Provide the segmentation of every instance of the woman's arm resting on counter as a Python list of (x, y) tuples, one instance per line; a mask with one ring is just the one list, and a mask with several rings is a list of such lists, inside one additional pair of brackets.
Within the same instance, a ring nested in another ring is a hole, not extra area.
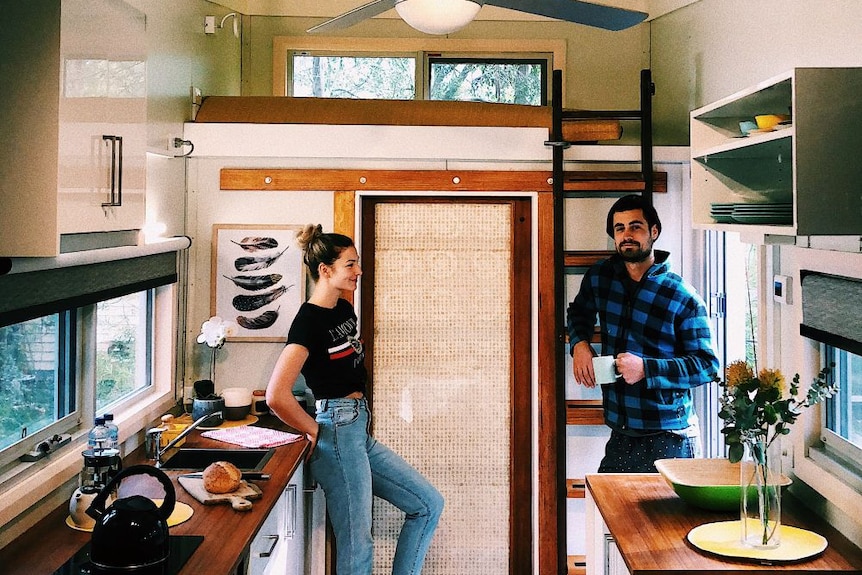
[(301, 368), (308, 356), (308, 350), (304, 347), (297, 344), (287, 344), (278, 359), (266, 389), (266, 399), (269, 409), (283, 422), (304, 434), (311, 444), (307, 456), (312, 453), (316, 445), (318, 430), (318, 424), (302, 407), (293, 396), (292, 389), (300, 373)]

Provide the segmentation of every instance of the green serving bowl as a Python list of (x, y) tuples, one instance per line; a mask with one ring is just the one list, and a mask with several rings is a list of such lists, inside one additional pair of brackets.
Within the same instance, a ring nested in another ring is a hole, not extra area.
[[(698, 459), (662, 459), (655, 462), (656, 468), (680, 498), (692, 505), (703, 509), (719, 511), (733, 511), (739, 509), (741, 497), (740, 476), (740, 463), (731, 463), (727, 458), (700, 458)], [(792, 480), (783, 474), (781, 484), (784, 489)]]

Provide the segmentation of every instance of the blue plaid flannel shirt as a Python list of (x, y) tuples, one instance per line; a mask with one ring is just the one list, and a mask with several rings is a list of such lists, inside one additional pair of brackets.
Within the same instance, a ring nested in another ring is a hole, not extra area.
[(718, 372), (719, 362), (713, 350), (710, 323), (704, 302), (694, 289), (670, 269), (667, 252), (655, 250), (656, 261), (637, 285), (630, 280), (621, 257), (615, 255), (592, 266), (584, 276), (579, 292), (567, 309), (567, 327), (571, 347), (583, 340), (590, 342), (598, 316), (601, 329), (601, 355), (615, 355), (627, 351), (644, 358), (645, 379), (633, 385), (622, 382), (602, 386), (605, 422), (612, 428), (624, 431), (643, 432), (684, 429), (697, 420), (692, 406), (691, 389), (714, 380)]

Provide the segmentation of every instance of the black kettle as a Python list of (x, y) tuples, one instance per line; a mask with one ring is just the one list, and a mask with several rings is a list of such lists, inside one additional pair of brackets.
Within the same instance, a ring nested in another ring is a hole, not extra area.
[[(176, 492), (170, 479), (163, 471), (148, 465), (138, 465), (124, 469), (108, 482), (85, 512), (96, 520), (92, 533), (90, 559), (93, 565), (100, 569), (136, 573), (150, 570), (167, 562), (170, 546), (167, 520), (173, 511), (176, 503)], [(108, 497), (124, 478), (141, 474), (150, 475), (159, 480), (165, 491), (164, 500), (160, 508), (150, 499), (141, 495), (134, 495), (116, 500), (105, 510), (105, 504)]]

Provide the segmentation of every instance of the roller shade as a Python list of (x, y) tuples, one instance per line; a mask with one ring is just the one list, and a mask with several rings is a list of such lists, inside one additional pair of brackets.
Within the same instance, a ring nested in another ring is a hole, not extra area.
[(862, 355), (862, 298), (862, 280), (801, 270), (803, 322), (800, 326), (800, 334), (804, 336), (845, 350), (858, 355)]
[[(16, 273), (14, 259), (11, 273), (0, 276), (0, 327), (78, 307), (177, 282), (177, 269), (179, 252), (175, 245), (165, 246), (168, 251), (139, 250), (143, 254), (104, 261), (88, 261), (79, 265), (62, 265), (40, 269), (32, 269)], [(188, 248), (188, 238), (183, 238), (182, 249)], [(127, 249), (123, 256), (130, 255)]]

